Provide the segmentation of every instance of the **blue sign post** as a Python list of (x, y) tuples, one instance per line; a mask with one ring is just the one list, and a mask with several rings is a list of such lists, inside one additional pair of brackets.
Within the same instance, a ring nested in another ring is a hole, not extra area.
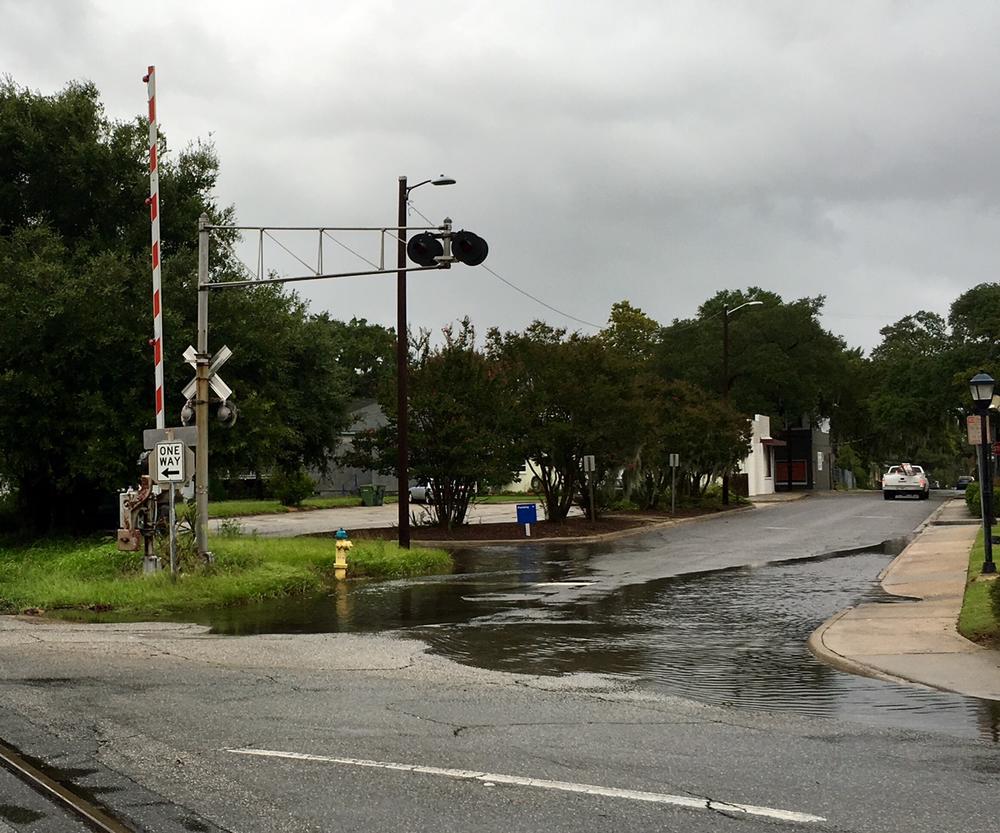
[(517, 522), (520, 524), (524, 524), (526, 537), (531, 537), (531, 524), (537, 523), (537, 508), (535, 503), (530, 503), (526, 504), (516, 504)]

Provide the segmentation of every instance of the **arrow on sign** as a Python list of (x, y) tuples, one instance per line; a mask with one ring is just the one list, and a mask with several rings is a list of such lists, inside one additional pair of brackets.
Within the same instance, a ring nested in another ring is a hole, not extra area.
[(162, 473), (165, 477), (173, 479), (174, 478), (179, 478), (181, 471), (178, 469), (172, 469), (166, 468), (162, 470)]

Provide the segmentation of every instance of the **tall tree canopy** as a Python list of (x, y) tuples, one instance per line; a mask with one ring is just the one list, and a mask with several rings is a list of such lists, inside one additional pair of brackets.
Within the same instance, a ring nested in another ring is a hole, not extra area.
[[(148, 190), (146, 120), (112, 121), (105, 116), (95, 86), (75, 82), (51, 97), (20, 88), (10, 78), (0, 81), (0, 482), (14, 490), (21, 521), (35, 528), (113, 523), (113, 515), (97, 515), (100, 504), (114, 505), (114, 492), (137, 479), (142, 429), (153, 425)], [(330, 327), (317, 325), (294, 294), (263, 286), (213, 294), (210, 307), (212, 349), (228, 343), (235, 353), (225, 376), (236, 392), (243, 416), (232, 431), (212, 431), (214, 472), (324, 462), (344, 420), (347, 385), (336, 361)], [(211, 146), (199, 142), (173, 155), (163, 139), (160, 150), (165, 358), (168, 424), (175, 423), (182, 403), (179, 392), (192, 375), (180, 355), (195, 335), (197, 218), (204, 211), (217, 222), (231, 219), (233, 211), (217, 207), (212, 197), (219, 163)], [(234, 275), (234, 265), (217, 246), (213, 279)]]
[[(793, 424), (803, 416), (812, 421), (831, 416), (839, 394), (838, 385), (845, 367), (846, 344), (824, 328), (818, 320), (825, 299), (819, 297), (787, 302), (775, 293), (752, 287), (742, 291), (721, 291), (701, 305), (696, 319), (676, 321), (664, 330), (660, 350), (660, 368), (665, 378), (685, 380), (721, 397), (728, 389), (730, 402), (742, 412), (770, 414)], [(728, 380), (723, 373), (724, 323), (729, 318)], [(733, 311), (750, 301), (761, 301), (759, 305), (748, 306), (727, 316), (725, 310)]]

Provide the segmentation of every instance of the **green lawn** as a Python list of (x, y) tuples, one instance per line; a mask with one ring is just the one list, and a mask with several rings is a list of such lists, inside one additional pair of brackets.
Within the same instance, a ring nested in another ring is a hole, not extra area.
[[(286, 513), (292, 511), (297, 511), (283, 505), (278, 500), (231, 500), (209, 502), (209, 518), (226, 518), (240, 516)], [(339, 496), (335, 497), (316, 497), (304, 499), (301, 510), (305, 510), (361, 506), (361, 498), (353, 496)]]
[(995, 617), (990, 598), (990, 589), (995, 582), (976, 580), (981, 574), (984, 559), (983, 534), (980, 532), (970, 552), (967, 585), (958, 624), (958, 630), (964, 637), (981, 644), (991, 644), (1000, 647), (1000, 621)]
[[(260, 539), (252, 536), (212, 537), (210, 545), (216, 557), (213, 567), (195, 567), (172, 583), (168, 570), (151, 577), (142, 575), (140, 554), (119, 552), (111, 539), (43, 541), (27, 546), (0, 546), (0, 613), (17, 613), (29, 608), (111, 610), (136, 616), (204, 607), (235, 605), (262, 598), (319, 591), (330, 585), (335, 554), (333, 538)], [(348, 576), (388, 578), (451, 572), (452, 560), (444, 550), (425, 548), (401, 549), (394, 543), (382, 541), (359, 541), (350, 553)]]

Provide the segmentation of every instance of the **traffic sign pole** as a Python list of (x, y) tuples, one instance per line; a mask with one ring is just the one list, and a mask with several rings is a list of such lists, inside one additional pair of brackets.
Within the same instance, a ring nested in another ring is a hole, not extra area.
[(675, 453), (669, 453), (669, 464), (671, 468), (671, 515), (675, 514), (676, 506), (676, 469), (679, 464), (679, 454)]
[(170, 560), (171, 580), (176, 582), (178, 569), (176, 546), (176, 523), (175, 500), (175, 486), (172, 482), (169, 486), (169, 554)]

